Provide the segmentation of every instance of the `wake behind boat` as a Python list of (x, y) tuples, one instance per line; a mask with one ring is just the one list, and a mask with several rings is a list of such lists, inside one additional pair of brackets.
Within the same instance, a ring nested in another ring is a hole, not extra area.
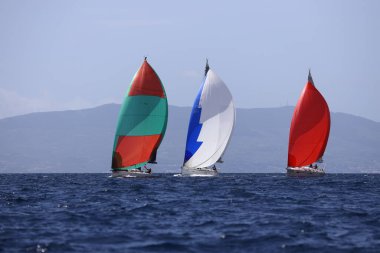
[(330, 114), (328, 105), (321, 93), (315, 87), (310, 71), (309, 72), (308, 81), (295, 108), (291, 123), (289, 139), (288, 160), (287, 175), (300, 175), (304, 176), (313, 175), (324, 175), (325, 173), (323, 161), (322, 157), (323, 157), (327, 144), (330, 130)]
[(164, 136), (167, 124), (168, 114), (168, 105), (165, 90), (157, 74), (149, 64), (145, 58), (144, 62), (135, 75), (130, 86), (123, 104), (120, 110), (114, 142), (112, 161), (112, 177), (127, 177), (148, 176), (152, 173), (151, 169), (146, 167), (147, 163), (156, 164), (156, 160), (157, 150)]
[(184, 162), (181, 171), (182, 175), (187, 176), (216, 176), (218, 172), (215, 163), (222, 163), (222, 157), (229, 143), (234, 126), (235, 120), (235, 110), (231, 93), (223, 81), (209, 67), (208, 62), (206, 62), (205, 76), (204, 81), (199, 91), (194, 103), (189, 123)]

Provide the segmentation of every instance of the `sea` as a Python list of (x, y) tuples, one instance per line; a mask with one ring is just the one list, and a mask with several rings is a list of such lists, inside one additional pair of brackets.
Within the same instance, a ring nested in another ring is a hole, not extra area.
[(172, 174), (157, 174), (148, 178), (110, 178), (108, 174), (0, 174), (0, 252), (205, 252), (380, 252), (380, 174), (328, 174), (323, 177), (309, 178), (292, 178), (282, 174), (221, 174), (216, 177), (177, 177)]

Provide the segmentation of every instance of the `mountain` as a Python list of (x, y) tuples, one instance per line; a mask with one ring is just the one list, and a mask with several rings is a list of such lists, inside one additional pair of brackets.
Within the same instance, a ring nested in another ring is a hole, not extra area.
[[(95, 108), (69, 111), (34, 113), (0, 120), (0, 173), (51, 172), (106, 172), (110, 170), (113, 139), (119, 109), (120, 105), (108, 104)], [(287, 154), (288, 136), (293, 107), (237, 109), (236, 125), (230, 145), (225, 154), (224, 163), (220, 165), (222, 172), (284, 172), (287, 160)], [(326, 150), (324, 159), (327, 165), (327, 171), (331, 173), (369, 173), (373, 172), (380, 173), (380, 123), (352, 115), (341, 113), (332, 113), (332, 125), (329, 143)], [(158, 165), (154, 166), (155, 172), (179, 172), (183, 161), (188, 122), (191, 108), (185, 107), (170, 106), (168, 127), (165, 138), (158, 152)]]

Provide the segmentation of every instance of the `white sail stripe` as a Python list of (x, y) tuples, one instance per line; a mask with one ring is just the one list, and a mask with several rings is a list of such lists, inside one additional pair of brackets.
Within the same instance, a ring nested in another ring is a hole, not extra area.
[(221, 159), (222, 159), (223, 156), (225, 152), (228, 147), (231, 140), (231, 139), (233, 132), (236, 120), (236, 116), (235, 109), (233, 102), (234, 101), (231, 101), (233, 108), (234, 113), (233, 122), (232, 129), (230, 135), (230, 136), (226, 145), (223, 152), (220, 156), (218, 160)]
[(215, 152), (210, 158), (203, 163), (196, 166), (198, 168), (202, 168), (209, 167), (215, 164), (223, 154), (224, 153), (229, 142), (229, 139), (231, 138), (226, 138), (224, 141), (224, 142)]

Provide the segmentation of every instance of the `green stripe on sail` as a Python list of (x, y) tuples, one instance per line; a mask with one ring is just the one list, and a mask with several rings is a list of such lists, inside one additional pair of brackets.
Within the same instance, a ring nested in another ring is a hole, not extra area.
[[(163, 134), (166, 128), (168, 111), (167, 99), (155, 96), (128, 96), (125, 100), (120, 111), (116, 133), (115, 137), (118, 136), (142, 136), (158, 134)], [(114, 149), (115, 151), (116, 142), (114, 145)]]

